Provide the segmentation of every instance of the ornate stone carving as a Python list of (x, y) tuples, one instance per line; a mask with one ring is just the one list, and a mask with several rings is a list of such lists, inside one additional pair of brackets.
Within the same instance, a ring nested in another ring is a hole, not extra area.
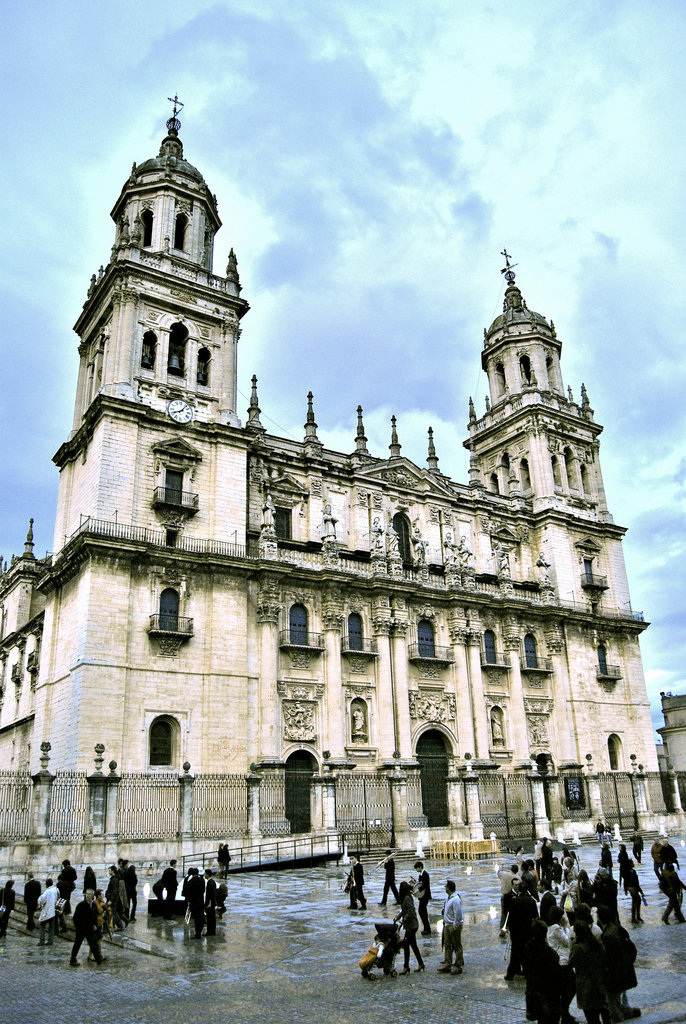
[(299, 700), (295, 701), (284, 700), (282, 705), (284, 718), (284, 740), (314, 742), (315, 738), (315, 717), (316, 703)]
[(307, 651), (290, 649), (290, 653), (292, 668), (309, 669), (312, 658), (312, 655)]
[(551, 698), (531, 698), (525, 697), (524, 700), (525, 709), (528, 714), (539, 715), (548, 715), (552, 710), (553, 706), (553, 702)]
[(425, 692), (426, 691), (410, 691), (408, 695), (410, 716), (417, 719), (435, 722), (445, 723), (455, 718), (456, 710), (455, 696), (451, 694), (437, 694)]
[(435, 664), (430, 662), (423, 661), (419, 663), (419, 667), (420, 677), (427, 679), (440, 679), (442, 675), (441, 666)]
[(537, 715), (527, 715), (527, 727), (531, 747), (546, 747), (550, 745), (550, 741), (548, 731), (548, 720), (547, 716)]
[(356, 674), (366, 674), (369, 664), (369, 659), (362, 656), (349, 655), (347, 661), (349, 672)]
[(178, 639), (169, 637), (162, 637), (159, 641), (159, 652), (161, 656), (168, 657), (175, 657), (178, 653), (182, 641)]

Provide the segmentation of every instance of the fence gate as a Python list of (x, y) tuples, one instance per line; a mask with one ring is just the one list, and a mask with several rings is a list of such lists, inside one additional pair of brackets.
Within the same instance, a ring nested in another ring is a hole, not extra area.
[(192, 830), (195, 837), (213, 837), (238, 838), (244, 836), (247, 830), (247, 780), (245, 775), (201, 774), (195, 776), (193, 786)]
[(52, 785), (49, 827), (49, 838), (54, 841), (80, 840), (90, 833), (89, 790), (86, 772), (57, 772)]
[(393, 845), (393, 825), (390, 783), (387, 775), (382, 772), (353, 772), (339, 775), (336, 784), (336, 822), (338, 831), (347, 841), (350, 847), (368, 850), (375, 847), (388, 847)]
[(165, 772), (153, 773), (133, 772), (121, 774), (118, 792), (117, 813), (117, 833), (121, 839), (172, 839), (177, 837), (179, 828), (179, 814), (180, 792), (178, 774)]
[(620, 828), (635, 830), (638, 826), (635, 799), (631, 776), (622, 772), (601, 772), (598, 777), (605, 824), (613, 827), (617, 823)]
[(512, 841), (536, 839), (531, 782), (526, 774), (503, 774), (488, 772), (478, 774), (478, 787), (481, 819), (486, 837), (493, 832), (498, 838)]
[(1, 770), (0, 775), (0, 840), (25, 840), (29, 837), (32, 791), (32, 779), (28, 772), (9, 770)]

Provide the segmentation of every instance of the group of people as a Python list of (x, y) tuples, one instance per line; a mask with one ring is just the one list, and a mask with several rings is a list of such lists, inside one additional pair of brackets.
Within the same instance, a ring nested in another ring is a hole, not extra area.
[[(191, 938), (200, 939), (206, 925), (206, 936), (216, 935), (216, 925), (217, 917), (222, 917), (225, 912), (225, 902), (228, 892), (225, 882), (217, 883), (212, 869), (208, 868), (201, 874), (197, 867), (190, 867), (182, 882), (181, 895), (185, 903), (186, 922), (194, 924), (194, 934)], [(155, 895), (163, 904), (164, 916), (165, 920), (173, 920), (178, 886), (177, 861), (172, 858), (159, 880), (153, 885), (152, 890)], [(228, 861), (218, 857), (220, 879), (227, 876), (221, 872), (228, 869)]]

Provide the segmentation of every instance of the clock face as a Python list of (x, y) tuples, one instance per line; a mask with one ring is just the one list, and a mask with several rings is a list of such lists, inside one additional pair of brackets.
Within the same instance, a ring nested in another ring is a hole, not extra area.
[(169, 402), (167, 409), (168, 415), (176, 422), (185, 424), (190, 422), (193, 418), (193, 411), (190, 405), (181, 399), (176, 399)]

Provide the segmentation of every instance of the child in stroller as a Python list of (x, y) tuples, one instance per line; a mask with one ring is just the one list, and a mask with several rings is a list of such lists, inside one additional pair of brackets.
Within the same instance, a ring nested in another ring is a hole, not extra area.
[(402, 947), (402, 941), (399, 936), (400, 928), (396, 922), (376, 922), (375, 926), (376, 932), (374, 943), (360, 961), (359, 964), (363, 977), (373, 981), (375, 976), (372, 972), (372, 967), (379, 967), (383, 969), (384, 974), (396, 978), (397, 972), (394, 967), (395, 958)]

